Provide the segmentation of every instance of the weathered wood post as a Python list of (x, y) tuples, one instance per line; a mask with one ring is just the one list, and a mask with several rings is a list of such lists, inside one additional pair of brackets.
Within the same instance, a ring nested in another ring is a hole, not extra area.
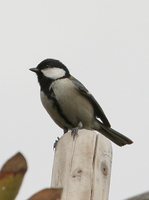
[(110, 141), (100, 134), (95, 131), (91, 131), (83, 129), (79, 131), (78, 135), (74, 140), (70, 132), (69, 132), (62, 136), (57, 145), (55, 152), (54, 162), (52, 174), (52, 178), (51, 187), (62, 187), (63, 191), (62, 200), (108, 200), (110, 181), (111, 170), (112, 154), (112, 149)]

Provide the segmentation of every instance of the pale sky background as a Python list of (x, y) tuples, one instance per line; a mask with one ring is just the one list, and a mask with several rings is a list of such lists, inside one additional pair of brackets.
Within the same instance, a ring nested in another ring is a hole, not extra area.
[(4, 1), (0, 0), (0, 7), (0, 94), (1, 99), (0, 108), (0, 165), (15, 153), (21, 151), (27, 159), (29, 168), (27, 173), (17, 200), (24, 200), (40, 189), (50, 186), (51, 173), (53, 160), (53, 144), (57, 136), (62, 136), (62, 131), (50, 118), (42, 106), (39, 97), (39, 85), (38, 87), (36, 76), (27, 69), (34, 67), (41, 61), (46, 58), (55, 58), (60, 60), (69, 68), (70, 72), (84, 84), (96, 98), (104, 110), (110, 121), (113, 128), (120, 131), (129, 137), (134, 140), (134, 144), (121, 148), (113, 144), (113, 160), (110, 193), (109, 200), (123, 200), (134, 195), (149, 190), (149, 128), (148, 124), (149, 102), (149, 0), (36, 0), (23, 0)]

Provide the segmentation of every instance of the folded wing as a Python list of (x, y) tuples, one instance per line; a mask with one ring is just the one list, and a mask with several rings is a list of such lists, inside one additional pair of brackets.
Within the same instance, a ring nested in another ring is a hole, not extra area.
[(106, 127), (111, 127), (111, 126), (103, 110), (96, 100), (93, 96), (85, 87), (82, 83), (72, 76), (70, 78), (76, 87), (81, 93), (83, 95), (89, 100), (92, 105), (93, 105), (95, 114), (97, 118), (101, 118), (100, 119)]

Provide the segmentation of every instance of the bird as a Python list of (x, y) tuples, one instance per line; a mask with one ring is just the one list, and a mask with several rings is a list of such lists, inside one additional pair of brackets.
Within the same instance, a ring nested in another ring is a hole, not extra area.
[(69, 129), (74, 138), (78, 133), (79, 129), (95, 130), (102, 134), (110, 140), (119, 146), (123, 146), (127, 144), (132, 144), (133, 142), (132, 140), (112, 128), (109, 121), (106, 116), (103, 110), (94, 97), (88, 90), (81, 82), (71, 75), (67, 67), (60, 61), (52, 58), (49, 58), (42, 61), (34, 68), (30, 68), (31, 71), (36, 73), (37, 77), (40, 87), (40, 95), (41, 101), (43, 106), (54, 121), (59, 127), (63, 129), (64, 133), (68, 132)]

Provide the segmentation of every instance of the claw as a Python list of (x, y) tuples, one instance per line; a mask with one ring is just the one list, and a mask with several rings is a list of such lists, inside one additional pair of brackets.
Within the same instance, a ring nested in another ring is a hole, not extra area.
[(79, 129), (83, 128), (83, 126), (82, 122), (79, 122), (77, 127), (73, 128), (71, 134), (73, 137), (74, 140), (77, 135), (78, 137), (78, 133)]
[(79, 128), (77, 127), (75, 128), (73, 128), (71, 132), (71, 134), (73, 138), (74, 140), (77, 135), (78, 137), (78, 132)]
[(55, 150), (59, 140), (61, 139), (58, 137), (57, 138), (54, 143), (53, 146), (54, 151)]

